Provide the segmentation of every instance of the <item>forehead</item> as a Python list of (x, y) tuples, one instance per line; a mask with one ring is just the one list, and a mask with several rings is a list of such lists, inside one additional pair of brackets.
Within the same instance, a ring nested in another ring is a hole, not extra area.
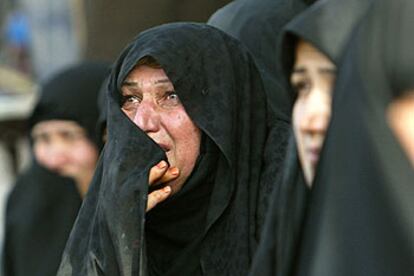
[(334, 65), (330, 59), (323, 53), (310, 43), (304, 40), (299, 40), (296, 46), (296, 51), (295, 66), (300, 65), (313, 65), (326, 66), (333, 67)]
[(162, 68), (154, 68), (147, 65), (139, 65), (134, 68), (127, 76), (123, 82), (122, 86), (135, 87), (142, 88), (147, 86), (151, 86), (158, 85), (156, 86), (168, 85), (172, 85), (171, 81), (170, 81), (165, 72)]
[(42, 121), (38, 123), (33, 127), (32, 132), (33, 133), (57, 132), (65, 131), (66, 132), (78, 131), (82, 131), (85, 129), (84, 128), (80, 126), (77, 122), (68, 120), (49, 120), (45, 121)]

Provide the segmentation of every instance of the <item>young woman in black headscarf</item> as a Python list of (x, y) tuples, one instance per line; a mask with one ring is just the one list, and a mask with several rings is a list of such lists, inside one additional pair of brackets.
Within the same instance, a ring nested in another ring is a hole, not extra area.
[(109, 70), (108, 65), (92, 63), (85, 63), (70, 67), (54, 75), (42, 85), (40, 98), (30, 118), (31, 139), (34, 153), (34, 160), (32, 166), (19, 177), (8, 201), (6, 219), (6, 240), (4, 253), (5, 275), (35, 275), (44, 276), (56, 274), (65, 245), (81, 204), (81, 197), (85, 194), (94, 171), (102, 141), (95, 129), (98, 117), (97, 100), (100, 86)]
[[(353, 34), (340, 69), (335, 94), (332, 124), (328, 133), (324, 151), (321, 158), (320, 173), (315, 180), (315, 185), (309, 208), (309, 215), (304, 231), (304, 236), (297, 264), (298, 275), (317, 276), (334, 275), (413, 275), (414, 230), (414, 188), (413, 183), (414, 175), (413, 156), (409, 149), (413, 147), (413, 111), (406, 110), (405, 107), (413, 107), (414, 73), (414, 41), (412, 33), (414, 8), (414, 2), (410, 0), (385, 1), (377, 0), (372, 5), (367, 15)], [(399, 118), (395, 118), (395, 106), (403, 107), (397, 111)]]
[[(262, 157), (268, 131), (268, 115), (266, 97), (259, 74), (249, 54), (236, 40), (211, 26), (189, 23), (175, 23), (154, 28), (140, 34), (124, 51), (116, 63), (108, 85), (108, 140), (89, 193), (85, 201), (67, 246), (58, 275), (242, 275), (247, 273), (256, 244), (257, 218), (257, 197), (260, 187), (260, 175), (263, 169)], [(159, 193), (164, 200), (154, 207), (154, 193)]]
[(336, 66), (339, 62), (347, 39), (352, 29), (359, 20), (369, 5), (369, 1), (345, 1), (334, 0), (330, 1), (318, 1), (305, 11), (294, 19), (285, 27), (282, 45), (282, 63), (286, 78), (290, 78), (291, 86), (291, 96), (294, 103), (292, 117), (292, 132), (283, 174), (273, 195), (273, 202), (268, 215), (262, 239), (252, 270), (251, 275), (290, 275), (293, 270), (303, 222), (310, 190), (318, 168), (319, 154), (323, 146), (325, 135), (330, 120), (332, 96), (336, 73)]

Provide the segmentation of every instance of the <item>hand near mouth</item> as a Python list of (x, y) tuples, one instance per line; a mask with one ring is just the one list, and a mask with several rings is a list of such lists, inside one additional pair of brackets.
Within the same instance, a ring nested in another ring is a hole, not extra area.
[[(159, 184), (168, 182), (175, 179), (179, 176), (179, 169), (175, 167), (169, 167), (166, 161), (160, 161), (158, 164), (151, 168), (149, 175), (149, 186), (154, 186)], [(170, 186), (166, 186), (149, 193), (147, 203), (147, 207), (146, 212), (147, 212), (154, 208), (158, 204), (166, 199), (170, 195), (172, 190)]]

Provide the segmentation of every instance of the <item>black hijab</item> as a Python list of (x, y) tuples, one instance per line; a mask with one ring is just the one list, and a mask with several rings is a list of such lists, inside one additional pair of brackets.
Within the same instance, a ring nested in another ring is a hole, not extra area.
[[(32, 165), (23, 174), (18, 177), (7, 203), (4, 257), (6, 275), (26, 275), (41, 276), (56, 275), (65, 245), (81, 204), (81, 199), (73, 180), (54, 174), (41, 166), (34, 160)], [(34, 110), (30, 120), (31, 129), (36, 123), (46, 120), (62, 119), (75, 121), (85, 128), (91, 139), (98, 148), (101, 144), (101, 140), (95, 133), (95, 126), (98, 114), (97, 103), (99, 88), (109, 69), (107, 65), (94, 63), (83, 63), (66, 69), (53, 76), (42, 85), (40, 98)]]
[[(302, 227), (310, 191), (306, 185), (303, 172), (299, 162), (295, 138), (292, 130), (291, 133), (284, 170), (272, 197), (272, 204), (267, 216), (262, 240), (251, 271), (251, 275), (290, 275), (295, 264)], [(369, 5), (369, 1), (354, 0), (348, 1), (333, 0), (329, 1), (320, 0), (311, 6), (304, 12), (296, 17), (285, 27), (282, 39), (282, 53), (281, 57), (285, 79), (289, 79), (293, 66), (296, 46), (298, 39), (306, 40), (330, 58), (335, 64), (339, 64), (344, 47), (352, 29), (359, 20)], [(290, 93), (293, 103), (296, 96), (291, 88)]]
[[(156, 275), (160, 273), (164, 275), (246, 275), (253, 254), (257, 226), (256, 211), (263, 152), (267, 133), (268, 117), (266, 98), (260, 77), (247, 51), (234, 39), (219, 30), (203, 24), (185, 23), (176, 23), (159, 26), (141, 33), (123, 52), (115, 64), (108, 86), (108, 140), (89, 192), (82, 207), (62, 260), (59, 275)], [(150, 168), (162, 160), (167, 160), (164, 152), (147, 135), (131, 122), (121, 110), (120, 88), (123, 81), (140, 59), (149, 55), (159, 62), (173, 84), (188, 114), (203, 133), (201, 152), (195, 168), (181, 191), (164, 203), (145, 214), (148, 189), (148, 176)], [(177, 224), (168, 220), (170, 215), (177, 219)], [(188, 238), (182, 231), (194, 232)], [(161, 260), (165, 260), (173, 266), (164, 265)]]
[(387, 109), (392, 100), (404, 91), (414, 89), (414, 51), (414, 40), (412, 34), (414, 2), (410, 0), (385, 1), (377, 0), (353, 35), (347, 50), (338, 78), (331, 126), (325, 144), (320, 173), (317, 177), (309, 209), (309, 215), (304, 232), (304, 239), (298, 264), (298, 275), (413, 275), (414, 229), (414, 188), (413, 184), (414, 170), (387, 122)]
[[(276, 187), (277, 180), (280, 176), (281, 169), (285, 160), (287, 144), (289, 136), (292, 97), (290, 97), (287, 83), (280, 69), (282, 67), (278, 64), (280, 53), (280, 36), (283, 26), (297, 14), (306, 8), (310, 1), (294, 0), (236, 0), (220, 9), (209, 19), (208, 24), (219, 28), (242, 42), (252, 54), (259, 69), (268, 98), (269, 108), (272, 112), (269, 121), (270, 132), (267, 138), (264, 160), (267, 170), (263, 172), (262, 177), (258, 208), (258, 215), (259, 225), (263, 225), (265, 215), (272, 192)], [(261, 230), (256, 233), (261, 234)]]
[(102, 139), (96, 131), (97, 123), (99, 115), (98, 104), (99, 91), (106, 76), (109, 72), (109, 64), (93, 62), (87, 62), (71, 66), (57, 73), (41, 84), (40, 98), (29, 120), (29, 124), (30, 130), (36, 124), (41, 121), (58, 119), (75, 121), (86, 130), (92, 142), (96, 144), (98, 148), (102, 148)]
[(283, 27), (297, 14), (304, 10), (313, 1), (297, 0), (236, 0), (220, 9), (210, 17), (208, 24), (216, 27), (222, 30), (241, 41), (248, 49), (254, 57), (264, 83), (265, 88), (269, 98), (269, 104), (275, 112), (278, 120), (290, 121), (292, 103), (283, 74), (278, 63), (280, 54), (280, 35)]

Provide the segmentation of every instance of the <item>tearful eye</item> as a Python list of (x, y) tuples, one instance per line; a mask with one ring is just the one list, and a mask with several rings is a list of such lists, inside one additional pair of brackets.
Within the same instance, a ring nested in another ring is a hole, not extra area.
[(130, 96), (123, 96), (123, 103), (127, 103), (125, 102), (132, 103), (139, 103), (140, 101), (139, 97), (132, 95), (128, 95)]
[(170, 100), (179, 101), (179, 99), (178, 95), (174, 92), (169, 92), (167, 95), (167, 99)]
[(123, 95), (122, 98), (122, 108), (127, 110), (132, 108), (139, 104), (141, 102), (141, 98), (139, 96), (133, 95)]
[(172, 108), (177, 106), (180, 104), (180, 100), (178, 95), (176, 92), (172, 91), (168, 92), (166, 92), (164, 96), (160, 102), (159, 103), (162, 107), (167, 108)]

